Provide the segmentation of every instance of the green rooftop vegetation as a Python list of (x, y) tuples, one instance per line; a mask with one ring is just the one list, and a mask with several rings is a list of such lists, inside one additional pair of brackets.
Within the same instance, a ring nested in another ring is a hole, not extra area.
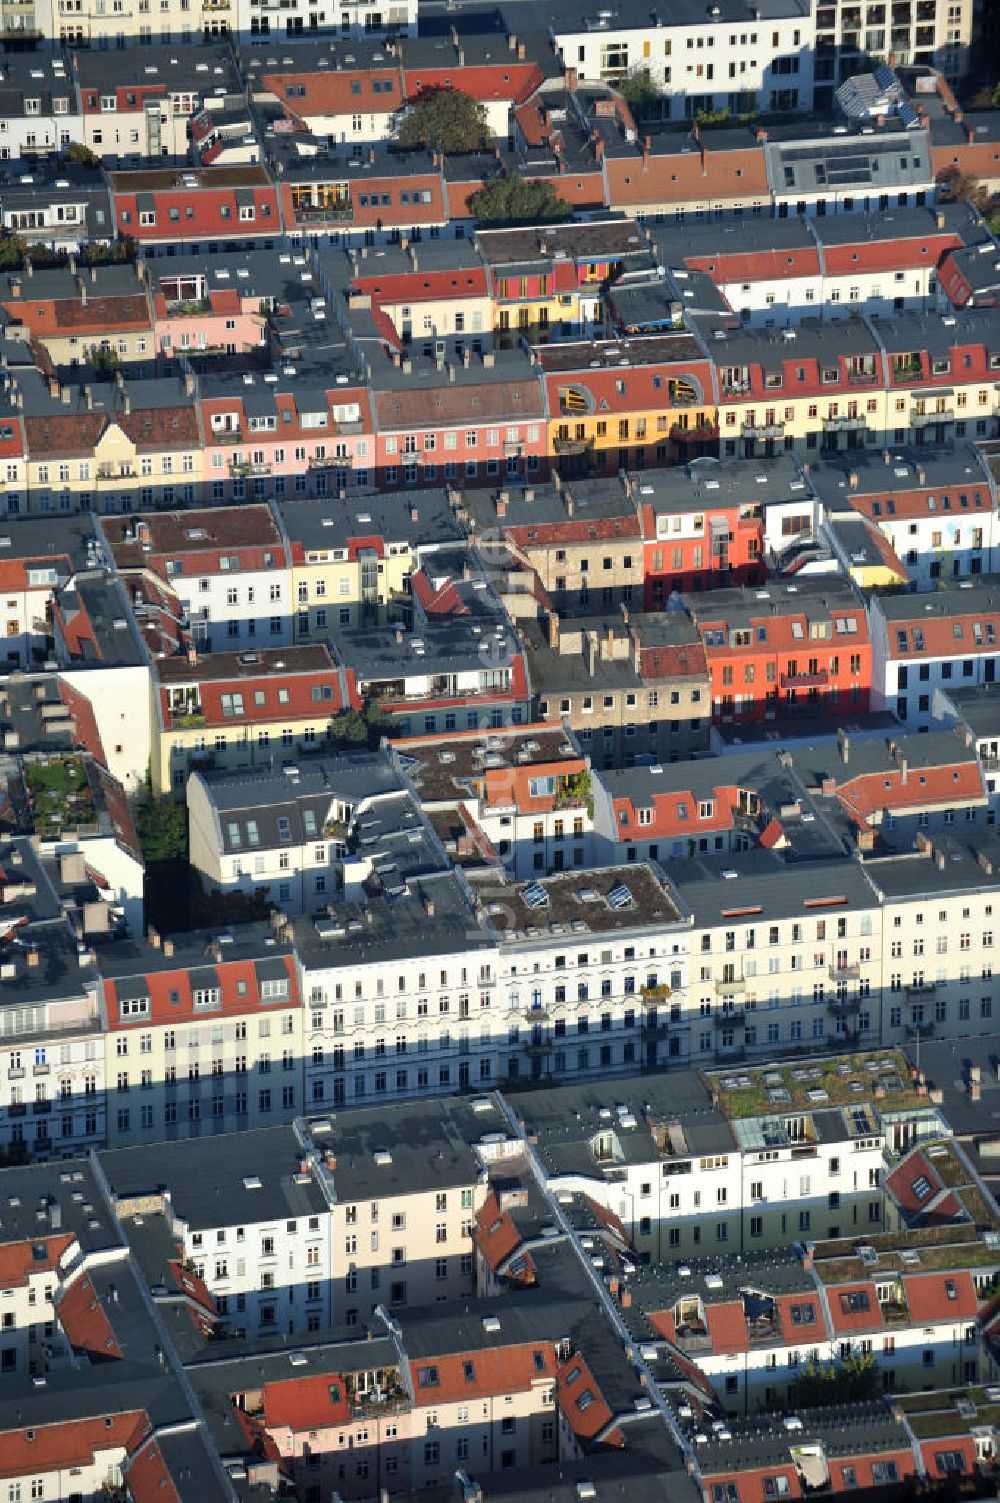
[(818, 1059), (803, 1059), (802, 1063), (714, 1072), (709, 1082), (718, 1093), (722, 1110), (733, 1119), (770, 1114), (787, 1114), (789, 1110), (815, 1110), (831, 1106), (860, 1106), (874, 1101), (880, 1113), (919, 1109), (927, 1105), (927, 1099), (915, 1089), (907, 1062), (900, 1052), (889, 1049)]
[(25, 773), (28, 796), (37, 833), (41, 835), (79, 828), (96, 822), (96, 806), (87, 775), (86, 763), (80, 756), (54, 757), (43, 763), (28, 763)]
[[(918, 1439), (925, 1440), (967, 1433), (975, 1426), (1000, 1426), (1000, 1406), (995, 1397), (995, 1390), (990, 1390), (993, 1399), (980, 1386), (966, 1389), (941, 1391), (936, 1393), (916, 1394), (896, 1398), (894, 1402), (902, 1411)], [(975, 1414), (962, 1414), (956, 1405), (964, 1400), (975, 1406)]]

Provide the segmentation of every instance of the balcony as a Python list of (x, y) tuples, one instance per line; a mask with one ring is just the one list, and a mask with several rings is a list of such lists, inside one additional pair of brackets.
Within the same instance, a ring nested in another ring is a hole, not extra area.
[(50, 1072), (50, 1065), (45, 1062), (38, 1062), (33, 1065), (32, 1073), (34, 1077), (47, 1076)]
[(186, 299), (167, 299), (166, 304), (167, 313), (174, 317), (193, 316), (211, 313), (211, 301), (207, 298), (188, 298)]
[(50, 1113), (52, 1109), (52, 1103), (48, 1100), (37, 1100), (32, 1103), (32, 1111), (34, 1115), (44, 1115)]
[(252, 462), (231, 460), (229, 464), (229, 471), (232, 476), (260, 476), (271, 475), (273, 465), (269, 462)]
[(26, 1104), (19, 1102), (17, 1103), (12, 1103), (7, 1107), (8, 1116), (13, 1117), (25, 1117), (27, 1110)]
[(856, 963), (842, 966), (830, 965), (828, 973), (831, 980), (835, 982), (857, 981), (860, 976), (860, 965)]
[(556, 455), (567, 456), (575, 456), (587, 453), (593, 447), (593, 440), (588, 438), (564, 438), (556, 437), (553, 441), (553, 447)]
[(860, 386), (867, 386), (874, 385), (879, 379), (879, 373), (873, 369), (869, 370), (865, 369), (853, 369), (848, 371), (848, 380), (851, 385)]
[(905, 1026), (905, 1033), (907, 1038), (915, 1040), (928, 1039), (934, 1037), (935, 1033), (935, 1025), (932, 1021), (923, 1023), (910, 1023)]
[(745, 1023), (745, 1013), (743, 1008), (718, 1011), (714, 1015), (714, 1020), (717, 1028), (734, 1027), (743, 1027)]
[(550, 1016), (549, 1009), (541, 1005), (536, 1006), (530, 1006), (524, 1010), (524, 1017), (528, 1022), (537, 1023), (543, 1022), (548, 1020)]
[(908, 985), (904, 988), (906, 996), (910, 998), (919, 998), (934, 994), (936, 990), (936, 983), (932, 981), (928, 982), (915, 983)]
[(700, 1325), (681, 1327), (675, 1331), (675, 1342), (682, 1351), (689, 1354), (710, 1352), (712, 1348), (712, 1337), (705, 1328)]
[(8, 1068), (7, 1077), (10, 1080), (24, 1079), (26, 1072), (24, 1068), (13, 1066)]
[(761, 814), (742, 810), (736, 810), (733, 815), (733, 822), (736, 829), (755, 836), (759, 834), (761, 825)]
[(743, 995), (746, 990), (746, 983), (743, 977), (726, 980), (719, 980), (715, 982), (715, 992), (718, 997), (725, 999)]
[(222, 428), (212, 430), (212, 437), (217, 443), (226, 444), (235, 444), (245, 442), (244, 436), (240, 427)]
[(866, 427), (864, 416), (859, 415), (830, 417), (822, 419), (822, 428), (824, 432), (844, 432)]
[(530, 1053), (540, 1053), (550, 1049), (552, 1041), (547, 1037), (533, 1037), (523, 1042), (525, 1049)]
[(325, 205), (303, 205), (296, 208), (295, 213), (299, 223), (306, 226), (340, 223), (348, 223), (353, 221), (353, 208), (350, 202), (337, 204)]
[(710, 423), (706, 423), (690, 426), (679, 423), (673, 423), (669, 431), (671, 439), (679, 443), (702, 443), (713, 442), (719, 438), (719, 430), (717, 425)]
[(912, 411), (910, 417), (910, 423), (913, 428), (920, 429), (936, 425), (953, 423), (956, 419), (955, 411), (951, 408), (934, 411)]
[(784, 429), (784, 423), (760, 424), (745, 422), (741, 426), (741, 435), (745, 438), (760, 440), (780, 439), (783, 435)]
[(857, 1014), (860, 1009), (860, 999), (856, 997), (828, 998), (826, 1004), (828, 1012), (837, 1019), (845, 1019)]
[(828, 674), (826, 670), (820, 670), (816, 672), (786, 673), (781, 674), (781, 687), (788, 689), (825, 687), (828, 683)]

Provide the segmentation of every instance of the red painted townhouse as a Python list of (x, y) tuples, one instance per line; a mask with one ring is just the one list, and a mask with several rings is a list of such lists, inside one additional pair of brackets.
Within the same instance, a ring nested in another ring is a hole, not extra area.
[(705, 647), (712, 687), (714, 719), (773, 719), (799, 711), (834, 715), (868, 709), (871, 683), (871, 647), (864, 607), (848, 584), (830, 579), (797, 581), (772, 580), (765, 590), (730, 589), (686, 597), (686, 604)]
[(672, 592), (708, 590), (721, 586), (763, 583), (768, 573), (763, 559), (766, 505), (802, 500), (806, 485), (791, 456), (776, 456), (764, 470), (759, 463), (738, 460), (649, 470), (630, 476), (631, 491), (638, 508), (643, 539), (646, 610), (662, 610)]
[(186, 169), (169, 168), (111, 172), (109, 176), (117, 235), (150, 245), (182, 243), (192, 248), (199, 246), (211, 248), (218, 243), (244, 242), (281, 235), (277, 190), (263, 165), (241, 165)]

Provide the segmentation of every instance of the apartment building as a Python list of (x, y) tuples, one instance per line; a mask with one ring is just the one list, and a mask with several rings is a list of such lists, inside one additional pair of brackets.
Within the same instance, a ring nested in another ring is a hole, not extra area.
[(66, 917), (58, 894), (29, 839), (5, 839), (0, 854), (6, 932), (0, 955), (0, 1029), (5, 1067), (0, 1092), (0, 1132), (3, 1152), (12, 1159), (63, 1156), (87, 1151), (103, 1142), (105, 1130), (105, 1053), (92, 953), (84, 940), (83, 914), (78, 914), (79, 936)]
[(629, 339), (627, 348), (620, 340), (539, 345), (535, 353), (544, 376), (549, 422), (549, 452), (555, 456), (563, 480), (594, 474), (615, 475), (622, 469), (637, 470), (693, 458), (710, 451), (718, 439), (715, 392), (710, 361), (705, 358), (701, 344), (687, 332), (670, 332)]
[(760, 464), (746, 461), (703, 463), (634, 475), (632, 490), (639, 511), (643, 537), (646, 609), (662, 611), (672, 592), (696, 591), (729, 585), (765, 582), (764, 547), (767, 509), (794, 506), (800, 511), (808, 505), (809, 483), (790, 456), (775, 455), (764, 473)]
[(572, 730), (584, 755), (597, 767), (619, 765), (649, 756), (659, 761), (676, 760), (708, 748), (711, 691), (705, 651), (691, 621), (679, 612), (581, 616), (562, 621), (552, 610), (543, 622), (521, 621), (519, 628), (536, 697), (538, 720), (558, 723)]
[(503, 1112), (494, 1097), (452, 1098), (365, 1107), (310, 1121), (309, 1130), (326, 1182), (332, 1187), (331, 1216), (334, 1321), (351, 1326), (372, 1324), (380, 1305), (394, 1312), (425, 1306), (441, 1307), (475, 1293), (471, 1227), (487, 1196), (487, 1162), (514, 1146)]
[(364, 901), (334, 903), (326, 915), (294, 921), (294, 931), (302, 985), (309, 1009), (306, 1092), (313, 1109), (452, 1090), (456, 1086), (488, 1086), (498, 1078), (502, 1003), (497, 995), (497, 943), (491, 932), (479, 919), (472, 893), (459, 873), (441, 872), (407, 883), (390, 863), (380, 875), (380, 892)]
[(660, 260), (678, 282), (678, 290), (683, 294), (684, 272), (708, 275), (729, 306), (750, 327), (794, 327), (821, 308), (825, 319), (849, 317), (860, 308), (870, 315), (889, 317), (900, 310), (931, 311), (939, 307), (951, 260), (977, 256), (987, 242), (964, 206), (941, 204), (933, 208), (895, 207), (891, 216), (858, 210), (851, 214), (687, 224), (682, 228), (659, 226), (654, 233)]
[(787, 1069), (779, 1072), (790, 1097), (784, 1113), (753, 1114), (754, 1088), (762, 1085), (760, 1068), (747, 1075), (751, 1085), (736, 1090), (730, 1077), (707, 1076), (683, 1068), (657, 1080), (625, 1077), (609, 1092), (599, 1083), (558, 1087), (543, 1094), (510, 1095), (511, 1106), (534, 1141), (549, 1188), (555, 1195), (583, 1194), (616, 1219), (642, 1261), (660, 1264), (690, 1257), (731, 1257), (740, 1251), (757, 1260), (786, 1251), (789, 1239), (811, 1230), (824, 1236), (857, 1222), (876, 1231), (884, 1224), (879, 1186), (886, 1132), (869, 1093), (853, 1110), (809, 1104), (804, 1086)]
[(224, 1331), (253, 1337), (271, 1332), (292, 1335), (315, 1331), (333, 1324), (331, 1206), (314, 1168), (306, 1159), (292, 1125), (222, 1133), (200, 1141), (147, 1143), (140, 1147), (110, 1148), (98, 1158), (118, 1217), (125, 1223), (162, 1225), (164, 1253), (191, 1280)]
[(423, 813), (439, 837), (450, 859), (460, 866), (477, 866), (498, 860), (515, 879), (593, 864), (594, 787), (585, 761), (563, 730), (539, 723), (491, 730), (488, 734), (456, 732), (449, 735), (390, 742), (390, 755), (418, 796)]
[[(124, 81), (117, 47), (101, 46), (97, 38), (109, 23), (96, 20), (100, 0), (56, 0), (67, 13), (71, 4), (77, 4), (75, 29), (94, 26), (96, 46), (86, 34), (72, 39), (86, 44), (73, 54), (73, 69), (82, 108), (82, 143), (111, 166), (143, 162), (188, 161), (191, 121), (204, 109), (219, 110), (241, 92), (241, 81), (228, 47), (208, 42), (209, 10), (225, 20), (224, 9), (208, 0), (195, 0), (195, 6), (177, 5), (178, 14), (161, 13), (155, 37), (148, 0), (122, 0), (121, 8), (113, 12), (118, 35), (142, 45), (142, 68), (126, 68)], [(206, 12), (204, 41), (200, 40), (202, 9)], [(198, 46), (182, 45), (195, 39)], [(169, 34), (176, 27), (177, 37)]]
[[(681, 1021), (688, 1048), (678, 1045), (692, 1062), (708, 1062), (736, 1054), (812, 1043), (815, 1047), (885, 1039), (880, 1011), (883, 983), (878, 897), (866, 868), (850, 861), (798, 860), (786, 864), (764, 849), (737, 855), (709, 855), (668, 861), (665, 867), (682, 903), (692, 915), (689, 994)], [(751, 896), (738, 897), (730, 870)]]
[(192, 933), (173, 939), (154, 934), (100, 949), (97, 962), (104, 1068), (109, 1080), (107, 1143), (109, 1148), (250, 1129), (291, 1121), (302, 1109), (303, 1018), (298, 974), (283, 929), (260, 924), (217, 936)]
[(279, 648), (292, 639), (292, 600), (289, 553), (274, 515), (267, 505), (247, 505), (237, 508), (192, 509), (105, 519), (101, 524), (104, 540), (127, 586), (137, 574), (149, 573), (173, 592), (191, 628), (193, 642), (200, 651), (230, 652), (254, 648), (260, 636), (270, 648)]
[(587, 15), (565, 14), (554, 19), (552, 30), (564, 66), (575, 68), (580, 80), (620, 84), (633, 70), (647, 66), (658, 89), (666, 95), (670, 119), (693, 119), (697, 112), (789, 112), (812, 109), (813, 18), (805, 7), (763, 5), (751, 16), (736, 6), (706, 15), (652, 12), (623, 3), (616, 11)]
[(502, 488), (492, 497), (470, 493), (465, 502), (476, 523), (476, 536), (484, 540), (503, 539), (514, 561), (533, 572), (545, 594), (558, 611), (585, 612), (598, 607), (605, 612), (640, 602), (643, 584), (643, 552), (635, 503), (619, 478), (563, 480), (557, 470), (551, 484)]
[(244, 40), (260, 40), (270, 37), (293, 40), (313, 35), (320, 30), (331, 30), (335, 27), (344, 35), (363, 38), (376, 34), (403, 35), (415, 34), (417, 25), (416, 0), (395, 0), (383, 10), (375, 9), (365, 0), (343, 6), (339, 18), (323, 21), (320, 14), (299, 3), (290, 8), (278, 8), (270, 0), (237, 0), (231, 27)]
[(487, 730), (505, 725), (525, 723), (530, 719), (531, 689), (524, 649), (481, 571), (477, 577), (464, 578), (466, 554), (448, 560), (458, 568), (446, 570), (438, 585), (449, 585), (442, 611), (416, 618), (412, 632), (400, 625), (366, 629), (334, 628), (331, 637), (353, 697), (376, 699), (383, 714), (392, 720), (397, 735), (406, 736), (462, 729)]
[(918, 837), (918, 853), (907, 860), (900, 855), (866, 863), (866, 872), (878, 895), (881, 907), (883, 1009), (889, 1036), (915, 1038), (933, 1035), (948, 1037), (985, 1035), (993, 1030), (993, 926), (995, 869), (997, 846), (993, 830), (981, 829), (971, 837), (946, 831)]
[(277, 901), (285, 913), (324, 913), (331, 900), (361, 900), (363, 884), (392, 869), (402, 883), (446, 868), (445, 858), (403, 782), (381, 753), (357, 758), (313, 757), (301, 767), (290, 764), (280, 772), (262, 768), (236, 772), (194, 773), (186, 793), (191, 829), (191, 862), (208, 892), (241, 892), (249, 899)]
[(875, 678), (874, 655), (864, 608), (849, 584), (844, 581), (802, 578), (797, 583), (774, 579), (763, 590), (727, 589), (686, 596), (686, 605), (703, 643), (711, 677), (713, 712), (723, 719), (770, 719), (798, 712), (834, 714), (866, 709)]
[(151, 772), (153, 787), (165, 796), (182, 797), (189, 773), (196, 767), (243, 768), (270, 764), (277, 751), (283, 762), (292, 760), (303, 751), (323, 746), (329, 739), (331, 722), (354, 702), (328, 646), (316, 644), (283, 648), (263, 648), (249, 652), (215, 652), (200, 658), (196, 650), (154, 661), (151, 690)]
[(889, 708), (909, 727), (926, 729), (932, 721), (934, 690), (991, 684), (994, 680), (998, 625), (993, 588), (989, 579), (967, 580), (925, 595), (873, 596), (869, 606), (872, 666), (872, 708)]
[(288, 540), (291, 563), (296, 641), (323, 634), (329, 624), (354, 627), (385, 624), (389, 620), (413, 617), (411, 576), (424, 564), (433, 570), (435, 556), (464, 542), (465, 532), (457, 519), (454, 497), (443, 490), (415, 495), (399, 492), (365, 497), (349, 510), (340, 502), (322, 507), (314, 500), (282, 500), (276, 509), (283, 535)]
[(810, 466), (809, 482), (823, 502), (828, 516), (842, 515), (847, 508), (867, 518), (882, 533), (918, 591), (935, 590), (940, 583), (994, 572), (998, 547), (994, 481), (978, 450), (965, 441), (953, 447), (886, 450), (882, 455), (860, 453)]

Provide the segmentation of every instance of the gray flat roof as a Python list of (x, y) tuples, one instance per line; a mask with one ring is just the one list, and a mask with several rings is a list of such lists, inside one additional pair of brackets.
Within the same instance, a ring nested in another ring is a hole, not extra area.
[(113, 1194), (120, 1200), (169, 1190), (173, 1211), (192, 1231), (317, 1214), (327, 1210), (327, 1200), (312, 1176), (301, 1181), (298, 1173), (301, 1145), (291, 1125), (103, 1151), (98, 1157)]

